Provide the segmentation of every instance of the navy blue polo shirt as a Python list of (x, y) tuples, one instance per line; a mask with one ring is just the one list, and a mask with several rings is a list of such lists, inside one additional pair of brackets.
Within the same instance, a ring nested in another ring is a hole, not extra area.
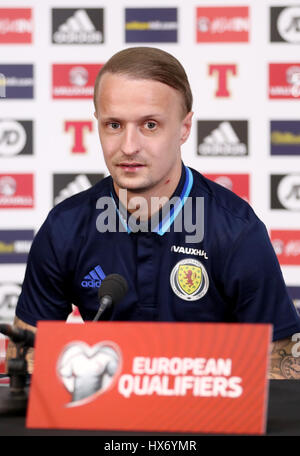
[(137, 221), (120, 203), (114, 190), (111, 176), (105, 178), (89, 189), (65, 200), (53, 208), (35, 237), (30, 251), (23, 285), (16, 311), (16, 316), (28, 324), (36, 325), (38, 320), (65, 320), (72, 309), (72, 303), (77, 306), (83, 320), (92, 320), (99, 309), (98, 290), (104, 277), (112, 273), (121, 274), (127, 280), (129, 289), (127, 295), (115, 306), (109, 319), (121, 321), (241, 322), (259, 322), (272, 323), (274, 327), (273, 340), (281, 339), (300, 331), (300, 319), (291, 300), (288, 295), (279, 264), (265, 227), (248, 204), (232, 192), (209, 180), (196, 171), (182, 165), (182, 176), (169, 205), (167, 205), (147, 223), (138, 225)]

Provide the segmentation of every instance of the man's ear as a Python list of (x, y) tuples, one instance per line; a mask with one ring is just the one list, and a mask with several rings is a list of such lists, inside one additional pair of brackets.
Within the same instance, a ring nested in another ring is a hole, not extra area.
[(185, 117), (182, 121), (181, 128), (181, 139), (180, 143), (181, 145), (185, 143), (188, 138), (190, 134), (192, 123), (192, 118), (194, 113), (191, 110)]
[(98, 119), (98, 115), (96, 111), (94, 112), (94, 116), (97, 120)]

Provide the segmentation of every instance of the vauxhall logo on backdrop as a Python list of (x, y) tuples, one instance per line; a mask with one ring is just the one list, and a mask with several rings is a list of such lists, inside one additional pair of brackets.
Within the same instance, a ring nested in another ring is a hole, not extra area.
[(177, 18), (177, 8), (126, 8), (125, 13), (125, 41), (128, 43), (165, 42), (177, 42), (178, 25)]
[(32, 99), (34, 96), (34, 70), (32, 64), (0, 64), (1, 85), (5, 85), (5, 91), (0, 98), (0, 100), (5, 98), (12, 99)]
[(271, 121), (270, 126), (271, 151), (271, 155), (300, 155), (300, 120), (294, 120), (292, 121), (288, 120), (283, 120), (279, 121)]
[(0, 121), (0, 157), (4, 157), (6, 158), (13, 157), (17, 155), (33, 155), (33, 122), (29, 120), (18, 120), (4, 119)]
[(103, 11), (102, 7), (98, 9), (94, 8), (82, 8), (78, 9), (72, 8), (54, 8), (52, 11), (52, 43), (57, 44), (100, 44), (104, 42)]
[(218, 120), (208, 121), (205, 120), (197, 122), (197, 151), (198, 155), (207, 156), (244, 156), (248, 155), (248, 126), (247, 121), (239, 120), (241, 121), (225, 120), (227, 121)]
[(270, 7), (270, 16), (271, 20), (270, 23), (271, 27), (270, 32), (270, 38), (271, 42), (286, 42), (290, 43), (299, 44), (300, 42), (300, 6), (282, 6), (278, 7)]
[(27, 263), (28, 254), (34, 237), (34, 230), (0, 230), (0, 263), (4, 264), (21, 263)]

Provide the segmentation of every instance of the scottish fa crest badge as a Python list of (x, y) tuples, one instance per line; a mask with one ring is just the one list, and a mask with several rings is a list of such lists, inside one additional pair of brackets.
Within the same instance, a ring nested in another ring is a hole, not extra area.
[(205, 295), (208, 289), (209, 285), (209, 280), (207, 272), (205, 268), (201, 262), (197, 260), (189, 258), (179, 261), (174, 267), (171, 273), (170, 278), (170, 283), (173, 290), (176, 295), (185, 300), (195, 300), (199, 299)]

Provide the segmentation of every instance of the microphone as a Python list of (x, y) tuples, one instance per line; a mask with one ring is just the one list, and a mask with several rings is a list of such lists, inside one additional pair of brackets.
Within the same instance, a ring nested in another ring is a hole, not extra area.
[(124, 277), (118, 274), (110, 274), (104, 278), (101, 285), (99, 289), (98, 296), (100, 304), (99, 310), (93, 320), (97, 322), (104, 312), (110, 309), (123, 298), (126, 294), (128, 290), (128, 286), (127, 282)]
[(34, 347), (35, 341), (35, 335), (32, 331), (13, 326), (6, 324), (0, 324), (0, 333), (1, 333), (7, 336), (15, 343), (21, 343), (26, 346), (29, 347)]

